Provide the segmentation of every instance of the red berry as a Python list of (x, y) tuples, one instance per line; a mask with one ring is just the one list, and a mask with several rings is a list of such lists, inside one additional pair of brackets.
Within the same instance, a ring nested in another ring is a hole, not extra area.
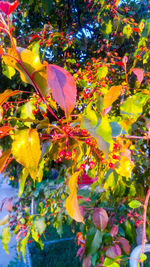
[(115, 149), (119, 148), (119, 145), (116, 143), (114, 143), (113, 149)]
[(69, 159), (67, 160), (72, 159), (72, 152), (71, 151), (67, 151), (66, 154), (66, 159)]
[(92, 145), (92, 140), (89, 138), (86, 139), (86, 144), (91, 145)]
[(59, 152), (59, 156), (62, 157), (64, 157), (66, 155), (65, 150), (63, 150)]
[(110, 168), (113, 168), (114, 167), (113, 163), (110, 162), (109, 165)]
[(104, 159), (102, 158), (100, 159), (101, 163), (104, 163)]
[(88, 133), (88, 131), (86, 129), (82, 129), (81, 132), (82, 135), (87, 135)]
[(80, 167), (80, 169), (85, 170), (86, 166), (85, 164), (81, 164)]
[(56, 161), (56, 163), (58, 163), (62, 161), (61, 157), (60, 159), (59, 157)]
[(115, 154), (111, 157), (114, 159), (118, 159), (118, 155), (117, 157)]
[(95, 168), (95, 166), (96, 166), (94, 161), (90, 161), (89, 164), (90, 169)]

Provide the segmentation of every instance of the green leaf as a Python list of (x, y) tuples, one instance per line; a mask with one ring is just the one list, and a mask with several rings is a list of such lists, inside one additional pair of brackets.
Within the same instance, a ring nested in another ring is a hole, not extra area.
[(102, 240), (102, 236), (99, 230), (95, 230), (95, 227), (91, 227), (93, 228), (90, 228), (87, 234), (85, 246), (85, 251), (86, 255), (93, 254), (100, 248)]
[(37, 243), (39, 239), (39, 237), (38, 235), (40, 234), (32, 228), (31, 231), (33, 240), (34, 239)]
[(102, 118), (98, 123), (97, 127), (96, 128), (96, 133), (97, 133), (103, 138), (105, 142), (111, 143), (113, 141), (112, 138), (112, 130), (108, 120), (107, 117), (102, 117)]
[(107, 35), (111, 33), (112, 31), (112, 24), (110, 19), (107, 25), (106, 24), (106, 28), (105, 32)]
[(46, 225), (45, 220), (43, 217), (37, 217), (35, 221), (34, 222), (35, 230), (41, 235), (44, 231), (46, 229)]
[(104, 152), (106, 156), (108, 155), (110, 144), (104, 140), (102, 136), (97, 133), (95, 127), (93, 127), (92, 122), (86, 118), (84, 117), (83, 116), (83, 121), (81, 127), (82, 128), (84, 128), (88, 130), (88, 131), (91, 135), (92, 136), (97, 140), (98, 146), (100, 150)]
[(116, 186), (117, 181), (115, 173), (112, 171), (109, 175), (104, 184), (104, 189), (107, 191), (110, 187), (111, 191), (114, 191)]
[(146, 260), (147, 259), (147, 255), (143, 253), (140, 254), (140, 259), (142, 262)]
[(3, 71), (2, 71), (4, 75), (10, 79), (14, 76), (16, 72), (15, 69), (7, 65), (3, 64)]
[(99, 79), (105, 78), (107, 76), (108, 70), (107, 66), (104, 65), (97, 70), (97, 74)]
[(6, 227), (2, 229), (2, 233), (1, 238), (0, 236), (3, 245), (3, 249), (5, 250), (7, 254), (9, 254), (8, 249), (8, 243), (10, 242), (11, 236), (10, 232), (9, 231), (9, 226)]
[(26, 249), (26, 248), (28, 241), (30, 233), (28, 233), (25, 238), (21, 241), (21, 245), (20, 250), (22, 253), (24, 261), (25, 261)]
[(18, 193), (19, 199), (23, 193), (26, 180), (27, 177), (29, 173), (28, 169), (24, 168), (21, 173), (20, 175), (19, 182), (19, 191)]
[(150, 97), (149, 96), (142, 93), (138, 93), (134, 95), (133, 94), (130, 98), (129, 96), (126, 101), (121, 105), (120, 109), (122, 114), (126, 114), (130, 115), (136, 119), (139, 115), (140, 116), (143, 110), (143, 106), (145, 105), (147, 101)]
[(118, 124), (119, 123), (115, 121), (111, 121), (110, 124), (112, 131), (112, 136), (115, 137), (119, 136), (121, 133), (122, 127)]
[(103, 267), (104, 266), (111, 266), (114, 262), (114, 260), (106, 257), (104, 261)]
[[(20, 110), (21, 110), (20, 118), (26, 119), (29, 118), (34, 121), (35, 120), (35, 116), (33, 114), (33, 110), (36, 110), (35, 106), (29, 101), (30, 102), (28, 102), (21, 106)], [(24, 124), (28, 127), (30, 127), (32, 123), (33, 122), (24, 122)]]
[(123, 30), (123, 34), (129, 39), (132, 33), (132, 29), (130, 25), (129, 24), (125, 26), (124, 26)]
[(129, 207), (134, 209), (140, 207), (142, 205), (141, 202), (137, 201), (138, 200), (133, 200), (128, 204), (129, 206)]

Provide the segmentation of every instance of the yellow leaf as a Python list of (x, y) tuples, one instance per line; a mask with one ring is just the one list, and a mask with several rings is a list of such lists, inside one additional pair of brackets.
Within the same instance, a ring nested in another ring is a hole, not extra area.
[(40, 143), (40, 141), (38, 133), (36, 129), (25, 129), (23, 130), (18, 130), (15, 135), (14, 138), (12, 145), (12, 153), (16, 160), (17, 161), (25, 167), (29, 172), (33, 180), (34, 179), (35, 180), (37, 176), (38, 170), (38, 166), (41, 154)]
[[(47, 93), (48, 95), (49, 89), (47, 82), (47, 79), (46, 68), (40, 61), (40, 57), (31, 51), (32, 50), (22, 48), (20, 47), (16, 47), (18, 53), (20, 57), (22, 63), (26, 70), (29, 74), (30, 75), (34, 72), (35, 72), (33, 77), (35, 82), (39, 88), (46, 97)], [(23, 82), (31, 84), (34, 86), (34, 85), (31, 80), (28, 76), (27, 74), (20, 65), (15, 59), (15, 58), (18, 59), (19, 60), (17, 55), (13, 48), (9, 48), (8, 51), (7, 55), (5, 55), (2, 57), (5, 64), (13, 68), (14, 68), (20, 72), (20, 76)], [(9, 55), (13, 56), (14, 58), (10, 57)]]
[(0, 106), (0, 123), (2, 121), (3, 117), (3, 108), (4, 107)]
[(103, 105), (104, 105), (104, 109), (112, 105), (113, 102), (117, 100), (117, 99), (121, 94), (123, 90), (123, 89), (122, 85), (117, 85), (119, 86), (113, 86), (109, 89), (108, 93), (104, 96)]
[(134, 163), (128, 159), (129, 158), (125, 156), (121, 156), (120, 159), (119, 163), (119, 167), (117, 169), (116, 167), (116, 172), (121, 175), (127, 177), (125, 178), (129, 178), (131, 177), (131, 173), (134, 166)]
[(75, 172), (77, 173), (74, 173), (71, 177), (69, 181), (70, 194), (66, 200), (65, 205), (68, 213), (70, 217), (74, 219), (75, 221), (79, 222), (83, 222), (83, 216), (81, 215), (78, 203), (77, 196), (77, 179), (79, 175), (80, 172)]

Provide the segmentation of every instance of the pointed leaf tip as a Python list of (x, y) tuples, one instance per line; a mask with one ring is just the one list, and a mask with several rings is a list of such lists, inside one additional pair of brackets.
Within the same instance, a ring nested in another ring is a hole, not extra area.
[(78, 203), (77, 194), (77, 180), (79, 173), (80, 172), (75, 172), (77, 173), (74, 173), (71, 177), (69, 181), (70, 194), (66, 200), (65, 204), (67, 212), (68, 212), (69, 216), (73, 219), (78, 222), (83, 222), (83, 216), (81, 214), (80, 208)]
[(71, 113), (75, 106), (76, 102), (76, 94), (77, 92), (75, 83), (74, 79), (70, 73), (61, 67), (54, 65), (49, 64), (48, 66), (47, 64), (47, 82), (52, 92), (52, 94), (55, 100), (65, 112), (66, 115), (69, 115)]
[(144, 71), (143, 70), (138, 68), (135, 68), (132, 70), (133, 72), (137, 77), (138, 82), (141, 84), (142, 80), (143, 82), (144, 76)]
[(7, 2), (9, 1), (4, 2), (6, 1), (0, 1), (0, 10), (7, 15), (9, 15), (16, 9), (19, 4), (19, 1), (17, 0), (12, 3)]

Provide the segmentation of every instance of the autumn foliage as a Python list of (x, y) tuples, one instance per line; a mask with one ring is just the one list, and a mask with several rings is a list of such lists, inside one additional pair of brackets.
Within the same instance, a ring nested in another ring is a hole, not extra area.
[[(0, 25), (1, 43), (0, 52), (3, 75), (16, 83), (14, 87), (0, 91), (0, 137), (4, 142), (1, 149), (0, 166), (1, 174), (5, 171), (12, 178), (12, 172), (8, 166), (17, 166), (19, 171), (17, 175), (19, 203), (12, 207), (12, 199), (5, 199), (1, 205), (1, 209), (5, 207), (10, 215), (0, 221), (0, 226), (9, 223), (10, 228), (16, 236), (18, 242), (17, 251), (25, 256), (27, 243), (33, 240), (43, 249), (42, 236), (47, 226), (51, 222), (60, 234), (62, 223), (70, 223), (74, 221), (80, 223), (81, 232), (77, 233), (77, 243), (80, 247), (77, 254), (83, 262), (83, 267), (94, 266), (118, 266), (129, 257), (131, 247), (136, 239), (136, 229), (139, 225), (146, 224), (142, 206), (149, 184), (148, 176), (150, 127), (149, 113), (150, 89), (149, 52), (147, 48), (149, 44), (149, 31), (150, 23), (146, 20), (137, 22), (130, 16), (126, 16), (127, 8), (124, 15), (119, 15), (119, 1), (111, 1), (107, 4), (103, 1), (83, 1), (91, 14), (93, 23), (91, 28), (96, 34), (96, 45), (89, 37), (89, 46), (92, 42), (93, 52), (89, 49), (83, 50), (79, 59), (80, 39), (75, 31), (63, 32), (50, 22), (39, 32), (30, 35), (29, 44), (21, 47), (13, 27), (13, 22), (9, 15), (17, 10), (19, 1), (11, 3), (0, 0)], [(126, 51), (123, 55), (119, 55), (121, 38), (125, 41), (129, 40), (133, 46), (130, 54)], [(9, 229), (7, 225), (3, 232), (2, 242), (7, 252), (7, 241), (10, 237)], [(30, 214), (31, 199), (38, 201), (37, 214)], [(45, 57), (45, 53), (49, 48), (54, 55), (55, 62), (50, 62)], [(87, 17), (83, 10), (82, 27), (88, 26)], [(56, 1), (55, 9), (63, 14), (58, 7), (60, 2)], [(57, 176), (49, 181), (49, 173)]]

